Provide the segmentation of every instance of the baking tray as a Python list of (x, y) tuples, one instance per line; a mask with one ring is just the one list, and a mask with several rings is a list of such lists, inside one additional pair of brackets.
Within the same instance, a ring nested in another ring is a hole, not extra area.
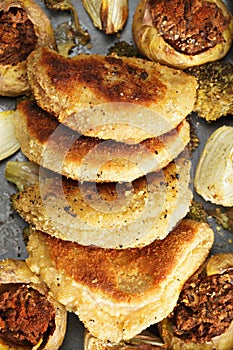
[[(5, 166), (9, 160), (25, 160), (23, 154), (19, 151), (9, 158), (0, 162), (0, 260), (8, 258), (19, 259), (23, 260), (28, 256), (22, 238), (22, 231), (25, 224), (17, 214), (11, 209), (10, 197), (12, 193), (15, 193), (16, 189), (14, 185), (6, 181), (4, 177)], [(110, 47), (119, 41), (125, 41), (130, 44), (133, 44), (131, 29), (132, 27), (132, 18), (136, 8), (138, 1), (133, 0), (129, 0), (129, 15), (126, 25), (121, 33), (116, 35), (106, 35), (94, 27), (91, 20), (85, 11), (80, 0), (73, 1), (79, 16), (80, 22), (83, 28), (88, 30), (91, 39), (88, 45), (82, 47), (78, 42), (73, 51), (73, 55), (83, 52), (88, 53), (107, 54)], [(192, 153), (192, 172), (194, 175), (198, 160), (208, 137), (219, 127), (223, 125), (229, 125), (233, 126), (233, 120), (232, 116), (223, 117), (215, 122), (208, 123), (203, 119), (192, 113), (191, 118), (192, 124), (200, 141), (199, 145)], [(61, 350), (76, 350), (83, 349), (83, 343), (84, 327), (75, 314), (68, 313), (68, 326), (66, 336), (63, 344)], [(225, 230), (217, 225), (214, 219), (210, 218), (209, 221), (215, 232), (215, 241), (212, 250), (213, 254), (221, 252), (233, 252), (233, 234)], [(59, 24), (69, 22), (71, 17), (69, 12), (58, 12), (49, 11), (42, 2), (38, 0), (38, 3), (44, 10), (50, 18), (55, 30)], [(15, 108), (15, 99), (0, 97), (0, 111)], [(206, 202), (194, 192), (194, 198), (199, 202), (203, 203), (204, 207), (210, 209), (216, 207), (212, 204)], [(229, 9), (233, 14), (233, 4), (232, 0), (224, 0), (225, 3)], [(233, 47), (225, 58), (233, 64)]]

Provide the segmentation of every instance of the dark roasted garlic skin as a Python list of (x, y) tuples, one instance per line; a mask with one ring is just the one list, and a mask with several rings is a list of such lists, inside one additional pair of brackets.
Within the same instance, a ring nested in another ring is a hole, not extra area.
[(222, 253), (214, 255), (208, 259), (204, 266), (185, 284), (182, 290), (176, 307), (170, 315), (158, 325), (159, 331), (162, 338), (170, 350), (229, 350), (233, 349), (233, 254), (229, 253)]
[(16, 349), (25, 350), (31, 349), (50, 350), (55, 350), (59, 349), (64, 339), (66, 330), (67, 314), (63, 306), (50, 296), (47, 288), (40, 278), (32, 273), (25, 261), (7, 259), (9, 260), (0, 261), (0, 349)]
[(30, 89), (27, 79), (26, 61), (27, 57), (33, 50), (42, 46), (56, 48), (56, 42), (52, 26), (49, 19), (40, 6), (32, 0), (0, 0), (0, 83), (0, 95), (13, 97), (27, 93)]
[(213, 0), (209, 1), (205, 0), (140, 0), (134, 15), (132, 28), (134, 41), (137, 47), (142, 54), (151, 60), (174, 67), (183, 69), (218, 60), (224, 57), (231, 47), (233, 35), (233, 17), (222, 0)]

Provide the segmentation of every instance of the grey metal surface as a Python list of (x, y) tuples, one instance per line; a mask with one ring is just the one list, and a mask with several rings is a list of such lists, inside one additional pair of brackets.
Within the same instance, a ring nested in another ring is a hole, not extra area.
[[(24, 259), (28, 256), (22, 238), (22, 230), (25, 224), (11, 208), (10, 199), (10, 195), (16, 191), (14, 186), (6, 181), (4, 174), (6, 164), (9, 159), (0, 162), (0, 259), (11, 258)], [(73, 2), (77, 8), (81, 24), (89, 31), (91, 38), (91, 47), (87, 46), (84, 47), (77, 44), (74, 53), (85, 52), (106, 54), (111, 46), (119, 40), (124, 40), (131, 44), (133, 43), (131, 31), (132, 21), (132, 17), (138, 1), (133, 0), (129, 0), (129, 15), (127, 23), (123, 31), (120, 35), (116, 35), (106, 36), (94, 27), (89, 17), (82, 6), (81, 1), (74, 0)], [(197, 149), (192, 153), (193, 171), (194, 172), (198, 160), (207, 139), (215, 129), (222, 125), (233, 125), (233, 118), (230, 116), (222, 118), (216, 122), (209, 123), (193, 114), (192, 119), (197, 131), (197, 134), (201, 142)], [(61, 350), (75, 350), (83, 348), (83, 326), (75, 315), (69, 313), (67, 334)], [(233, 252), (233, 234), (217, 227), (216, 226), (214, 220), (210, 220), (210, 224), (213, 225), (215, 232), (215, 242), (212, 252), (215, 253), (224, 251)], [(55, 28), (58, 24), (70, 20), (69, 13), (50, 12), (45, 9), (43, 4), (38, 0), (38, 2), (45, 10), (48, 14)], [(15, 104), (15, 99), (0, 97), (0, 111), (13, 108)], [(9, 158), (12, 160), (23, 160), (24, 157), (20, 151)], [(226, 0), (225, 3), (233, 14), (233, 4), (232, 0)], [(225, 58), (233, 63), (233, 48)], [(206, 206), (211, 207), (211, 203), (204, 203), (200, 197), (195, 194), (195, 197)]]

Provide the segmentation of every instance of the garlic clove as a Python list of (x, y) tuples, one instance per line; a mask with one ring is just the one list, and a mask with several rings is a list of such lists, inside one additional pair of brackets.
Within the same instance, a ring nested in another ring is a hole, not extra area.
[(128, 0), (82, 0), (83, 5), (85, 9), (89, 15), (94, 25), (94, 26), (98, 28), (107, 34), (114, 34), (123, 29), (128, 17)]
[(233, 127), (229, 126), (222, 126), (213, 133), (208, 140), (200, 157), (197, 167), (194, 180), (194, 186), (198, 194), (199, 194), (206, 200), (216, 204), (230, 207), (233, 206)]
[(6, 158), (16, 152), (20, 147), (20, 145), (16, 138), (15, 134), (14, 125), (14, 121), (15, 111), (13, 110), (8, 110), (6, 111), (0, 112), (0, 161)]

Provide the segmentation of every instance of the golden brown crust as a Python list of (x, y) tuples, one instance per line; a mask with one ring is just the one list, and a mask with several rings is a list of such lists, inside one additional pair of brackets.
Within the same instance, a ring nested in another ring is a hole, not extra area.
[(187, 214), (192, 197), (192, 193), (189, 188), (190, 178), (190, 161), (184, 158), (178, 158), (159, 172), (149, 174), (130, 183), (103, 183), (99, 184), (88, 182), (80, 183), (62, 178), (57, 176), (43, 179), (42, 176), (39, 183), (28, 187), (24, 190), (12, 196), (12, 204), (14, 208), (25, 220), (39, 230), (44, 230), (53, 236), (63, 239), (78, 242), (84, 245), (95, 245), (107, 248), (123, 248), (144, 246), (156, 239), (163, 239), (177, 223), (181, 219)]
[(213, 243), (213, 232), (207, 224), (196, 222), (192, 220), (183, 220), (164, 240), (156, 241), (145, 247), (124, 250), (104, 249), (91, 246), (84, 247), (76, 243), (61, 241), (41, 232), (31, 229), (28, 246), (29, 256), (27, 262), (32, 270), (40, 274), (49, 286), (52, 294), (66, 305), (67, 309), (76, 312), (92, 334), (100, 338), (117, 342), (123, 339), (128, 339), (134, 336), (150, 325), (160, 319), (164, 318), (175, 305), (181, 289), (184, 283), (205, 260)]
[(134, 57), (132, 58), (81, 54), (71, 59), (63, 57), (54, 51), (45, 49), (35, 51), (28, 57), (28, 75), (33, 93), (38, 104), (47, 111), (53, 114), (63, 123), (84, 135), (106, 139), (113, 139), (130, 143), (136, 143), (151, 137), (156, 137), (173, 129), (192, 111), (196, 95), (196, 81), (194, 77), (189, 76), (182, 71), (176, 70)]
[[(15, 121), (16, 136), (20, 142), (22, 151), (30, 160), (40, 164), (56, 172), (60, 172), (64, 175), (73, 179), (83, 181), (109, 182), (120, 181), (132, 181), (152, 171), (157, 171), (164, 167), (181, 153), (189, 141), (190, 137), (188, 122), (184, 120), (177, 128), (160, 137), (147, 139), (139, 144), (131, 145), (117, 142), (113, 140), (105, 141), (97, 138), (87, 137), (81, 135), (62, 125), (51, 115), (39, 108), (33, 100), (24, 100), (17, 105), (17, 114)], [(53, 159), (57, 159), (56, 163)]]
[[(46, 242), (47, 247), (50, 259), (59, 271), (63, 271), (66, 275), (73, 278), (76, 282), (81, 283), (93, 291), (101, 291), (102, 294), (111, 298), (119, 302), (129, 302), (136, 297), (141, 297), (142, 293), (155, 288), (164, 281), (164, 277), (169, 275), (176, 265), (177, 261), (177, 257), (181, 245), (187, 245), (192, 241), (194, 233), (199, 224), (191, 224), (183, 220), (178, 227), (163, 240), (154, 242), (140, 249), (134, 248), (123, 250), (108, 249), (106, 250), (92, 246), (84, 246), (74, 243), (52, 238), (51, 236), (44, 234), (43, 238)], [(131, 277), (135, 271), (137, 271), (137, 279), (130, 283)], [(165, 262), (164, 257), (168, 254), (170, 258)], [(128, 277), (129, 283), (125, 283)], [(99, 281), (94, 284), (94, 280)], [(156, 274), (153, 273), (156, 269)]]
[[(146, 82), (147, 76), (145, 69), (136, 65), (133, 60), (129, 59), (125, 61), (121, 58), (106, 56), (103, 61), (103, 57), (96, 55), (80, 55), (78, 59), (68, 59), (62, 56), (46, 51), (41, 57), (41, 63), (55, 87), (61, 94), (68, 94), (72, 96), (76, 95), (79, 99), (83, 98), (81, 93), (77, 91), (76, 83), (78, 82), (82, 87), (88, 86), (93, 92), (97, 100), (101, 100), (105, 102), (130, 102), (135, 99), (147, 107), (151, 105), (153, 101), (157, 102), (160, 96), (165, 96), (166, 87), (164, 83), (159, 79), (160, 77), (157, 70), (150, 81), (151, 85), (148, 87)], [(111, 81), (106, 76), (115, 74), (117, 78)], [(122, 90), (122, 84), (124, 87), (125, 94), (119, 94)], [(134, 83), (136, 79), (137, 84)], [(109, 87), (109, 80), (111, 84)]]

